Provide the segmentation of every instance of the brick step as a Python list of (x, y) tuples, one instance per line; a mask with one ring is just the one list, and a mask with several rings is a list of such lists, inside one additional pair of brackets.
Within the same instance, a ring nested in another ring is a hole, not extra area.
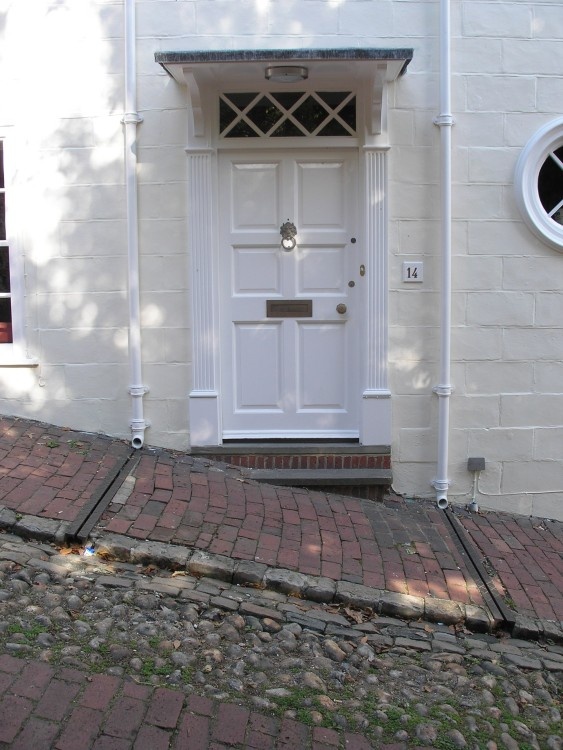
[(283, 443), (262, 443), (258, 444), (238, 443), (209, 448), (192, 448), (192, 453), (240, 467), (257, 469), (326, 470), (391, 469), (391, 459), (389, 446), (361, 446), (356, 443)]
[(192, 453), (236, 466), (241, 468), (249, 479), (276, 485), (302, 487), (367, 499), (380, 500), (388, 491), (392, 482), (390, 446), (363, 446), (356, 443), (321, 442), (315, 443), (270, 442), (265, 441), (258, 443), (228, 443), (218, 447), (192, 448)]
[(345, 486), (357, 486), (390, 485), (392, 481), (392, 473), (390, 469), (274, 469), (267, 470), (262, 469), (249, 469), (244, 472), (249, 478), (256, 481), (274, 484), (313, 487), (328, 486), (332, 487)]

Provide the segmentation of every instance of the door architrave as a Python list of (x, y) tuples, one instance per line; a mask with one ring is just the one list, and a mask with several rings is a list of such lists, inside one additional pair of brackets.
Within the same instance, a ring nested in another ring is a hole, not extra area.
[[(189, 395), (190, 444), (195, 447), (222, 445), (220, 342), (221, 338), (218, 284), (218, 206), (219, 154), (223, 149), (248, 151), (276, 149), (352, 148), (358, 153), (359, 196), (360, 208), (358, 242), (362, 243), (366, 282), (362, 302), (361, 348), (362, 353), (359, 416), (359, 441), (362, 445), (389, 446), (391, 442), (391, 395), (388, 384), (388, 269), (387, 132), (372, 134), (369, 91), (357, 89), (358, 113), (358, 138), (336, 138), (238, 139), (220, 139), (210, 124), (218, 121), (218, 89), (210, 88), (200, 93), (198, 87), (197, 112), (192, 111), (189, 144), (185, 150), (187, 158), (187, 215), (190, 270), (192, 336), (192, 386)], [(209, 113), (203, 133), (194, 127), (195, 118), (202, 110)], [(386, 101), (384, 87), (382, 97), (384, 111)], [(193, 105), (189, 95), (188, 109)]]

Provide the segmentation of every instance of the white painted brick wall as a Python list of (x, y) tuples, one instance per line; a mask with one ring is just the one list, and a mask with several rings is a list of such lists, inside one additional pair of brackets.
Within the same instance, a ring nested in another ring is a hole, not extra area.
[[(546, 460), (560, 461), (561, 457), (561, 445), (563, 445), (563, 427), (542, 427), (534, 429), (534, 441), (533, 456), (538, 460), (548, 461)], [(524, 460), (529, 461), (529, 454)]]
[(481, 37), (504, 38), (528, 38), (531, 32), (532, 18), (531, 8), (528, 3), (508, 2), (480, 2), (463, 2), (462, 7), (462, 33), (468, 37), (476, 36)]
[(518, 329), (505, 329), (503, 335), (502, 358), (506, 360), (530, 361), (545, 360), (555, 361), (559, 359), (563, 350), (563, 332), (562, 328), (554, 329)]
[(529, 462), (534, 452), (534, 428), (509, 429), (499, 428), (469, 430), (469, 456), (486, 456), (488, 462)]
[(467, 298), (467, 324), (474, 326), (492, 326), (496, 327), (515, 326), (528, 326), (533, 324), (535, 299), (532, 293), (506, 292), (502, 294), (492, 291), (490, 292), (471, 292)]
[(483, 427), (487, 429), (493, 428), (499, 426), (500, 422), (499, 406), (500, 400), (498, 394), (471, 396), (473, 395), (465, 396), (457, 392), (451, 402), (451, 409), (452, 423), (455, 425), (462, 425), (466, 428), (474, 428)]
[(561, 417), (563, 406), (563, 393), (556, 394), (502, 394), (500, 401), (500, 414), (502, 426), (511, 427), (524, 427), (537, 424), (547, 427), (556, 427), (561, 426)]
[(538, 361), (533, 363), (534, 371), (534, 385), (533, 390), (542, 393), (561, 393), (563, 390), (563, 363), (557, 356), (557, 361), (547, 362)]
[(534, 76), (513, 76), (507, 75), (478, 75), (466, 77), (466, 103), (469, 110), (488, 112), (533, 112), (535, 108), (535, 98), (536, 84)]
[[(476, 361), (465, 364), (465, 379), (464, 383), (456, 379), (456, 386), (464, 387), (465, 391), (470, 394), (476, 394), (527, 393), (533, 391), (534, 381), (535, 363), (530, 361), (519, 362), (499, 361)], [(554, 373), (549, 373), (548, 377), (550, 381)]]

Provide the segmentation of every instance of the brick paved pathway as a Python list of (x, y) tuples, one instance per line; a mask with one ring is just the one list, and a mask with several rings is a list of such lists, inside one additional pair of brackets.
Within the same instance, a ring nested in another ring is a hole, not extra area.
[(0, 656), (0, 747), (15, 750), (149, 750), (280, 750), (368, 750), (372, 747), (362, 735), (317, 727), (313, 728), (293, 720), (266, 716), (231, 703), (224, 703), (166, 688), (155, 688), (112, 676), (100, 674), (89, 676), (79, 670), (68, 668), (56, 669), (42, 662), (27, 662), (5, 654)]
[[(309, 574), (359, 583), (396, 592), (453, 599), (464, 603), (483, 604), (477, 584), (458, 549), (444, 515), (430, 503), (408, 502), (395, 497), (382, 504), (303, 490), (262, 485), (244, 479), (239, 470), (171, 451), (142, 449), (137, 469), (125, 481), (101, 520), (101, 528), (137, 538), (179, 544), (242, 560), (248, 559)], [(126, 442), (97, 435), (78, 433), (28, 420), (0, 416), (0, 505), (19, 513), (66, 521), (74, 520), (86, 501), (100, 493), (133, 452)], [(563, 523), (496, 513), (469, 514), (455, 510), (478, 554), (496, 571), (498, 590), (524, 615), (563, 621)]]
[(495, 581), (500, 594), (508, 597), (520, 614), (551, 620), (563, 621), (563, 524), (537, 518), (529, 518), (501, 513), (486, 512), (481, 514), (458, 513), (458, 517), (474, 545), (480, 552), (488, 567), (496, 571)]
[(122, 466), (131, 451), (125, 443), (101, 436), (78, 433), (40, 423), (0, 416), (0, 504), (20, 513), (67, 521), (73, 521), (80, 510), (91, 498), (111, 472)]
[(250, 560), (307, 574), (358, 583), (380, 589), (426, 597), (430, 595), (466, 603), (482, 604), (481, 595), (454, 543), (443, 514), (432, 508), (409, 505), (399, 499), (382, 504), (318, 492), (271, 486), (243, 480), (238, 471), (201, 471), (202, 463), (184, 456), (180, 459), (164, 450), (142, 457), (129, 482), (130, 495), (116, 498), (102, 518), (101, 525), (105, 530), (138, 538), (184, 545), (237, 559)]

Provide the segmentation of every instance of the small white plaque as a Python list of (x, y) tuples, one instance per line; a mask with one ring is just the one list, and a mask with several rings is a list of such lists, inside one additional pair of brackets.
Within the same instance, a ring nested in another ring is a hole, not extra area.
[(418, 283), (423, 282), (423, 261), (404, 261), (403, 266), (402, 281), (408, 283)]

